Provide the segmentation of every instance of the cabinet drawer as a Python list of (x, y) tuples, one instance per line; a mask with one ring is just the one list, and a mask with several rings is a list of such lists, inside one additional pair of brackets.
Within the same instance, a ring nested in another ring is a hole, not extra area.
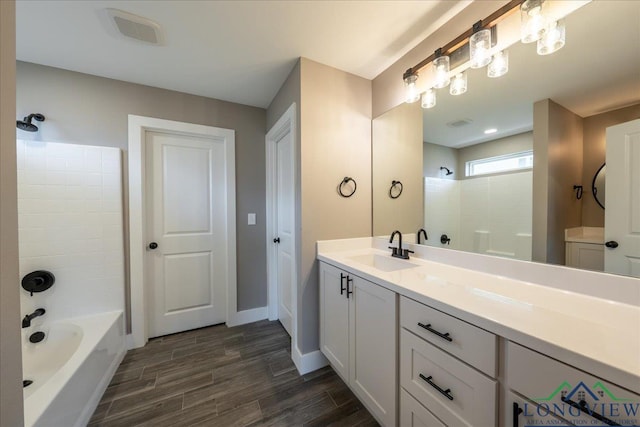
[(554, 416), (544, 408), (523, 398), (510, 391), (507, 394), (507, 402), (505, 406), (505, 426), (509, 427), (540, 426), (545, 426), (560, 427), (571, 426), (573, 425)]
[(401, 328), (400, 359), (401, 363), (400, 376), (401, 385), (432, 413), (448, 426), (492, 426), (496, 424), (496, 382), (463, 363), (426, 341)]
[(405, 427), (447, 427), (439, 420), (408, 393), (403, 389), (401, 389), (400, 394), (400, 426)]
[(401, 317), (401, 326), (484, 372), (491, 377), (496, 377), (496, 357), (497, 339), (495, 335), (442, 312), (402, 296), (400, 309)]
[[(606, 425), (597, 416), (602, 416), (620, 425), (640, 425), (640, 396), (623, 389), (582, 371), (511, 342), (507, 346), (507, 371), (506, 375), (508, 387), (535, 402), (543, 408), (548, 408), (550, 412), (577, 425)], [(576, 407), (583, 401), (589, 408)]]

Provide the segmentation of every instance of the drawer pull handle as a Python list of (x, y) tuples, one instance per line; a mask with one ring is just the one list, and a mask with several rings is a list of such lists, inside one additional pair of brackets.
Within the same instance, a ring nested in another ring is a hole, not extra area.
[(513, 421), (512, 423), (513, 427), (519, 427), (519, 416), (523, 411), (519, 406), (517, 402), (513, 402)]
[(341, 289), (340, 294), (343, 295), (346, 288), (344, 284), (344, 279), (348, 277), (348, 276), (341, 272), (340, 277), (341, 275), (340, 280)]
[(454, 397), (450, 394), (451, 390), (449, 389), (444, 390), (432, 381), (431, 382), (432, 376), (426, 377), (422, 374), (419, 374), (419, 377), (425, 381), (439, 392), (449, 399), (449, 400), (453, 401)]
[(446, 340), (447, 341), (452, 342), (452, 338), (450, 337), (449, 333), (442, 333), (436, 330), (431, 328), (431, 324), (426, 325), (422, 323), (418, 323), (418, 326), (423, 328), (432, 333)]
[(573, 407), (598, 420), (608, 425), (613, 426), (621, 426), (621, 425), (612, 420), (605, 417), (590, 409), (587, 404), (585, 400), (580, 400), (579, 403), (566, 398), (565, 396), (561, 396), (561, 401), (568, 404)]
[[(354, 294), (352, 290), (351, 291), (349, 286), (350, 282), (352, 284), (353, 282), (353, 278), (352, 278), (347, 275), (347, 276), (346, 295), (348, 299), (350, 294)], [(350, 288), (353, 289), (353, 284)]]

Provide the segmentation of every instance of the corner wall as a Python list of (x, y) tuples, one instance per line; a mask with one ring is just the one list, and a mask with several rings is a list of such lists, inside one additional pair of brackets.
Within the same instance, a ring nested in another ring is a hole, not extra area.
[(22, 362), (21, 357), (20, 312), (18, 262), (17, 174), (16, 169), (16, 112), (15, 79), (16, 72), (15, 31), (15, 0), (2, 0), (0, 4), (0, 426), (23, 426)]

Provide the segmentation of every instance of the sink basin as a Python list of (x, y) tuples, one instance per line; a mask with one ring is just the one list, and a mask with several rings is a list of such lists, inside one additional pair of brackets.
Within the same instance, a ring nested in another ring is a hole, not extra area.
[(391, 272), (411, 268), (419, 266), (404, 260), (392, 258), (391, 256), (384, 256), (376, 254), (363, 254), (365, 255), (360, 255), (349, 257), (350, 260), (369, 266), (385, 272)]

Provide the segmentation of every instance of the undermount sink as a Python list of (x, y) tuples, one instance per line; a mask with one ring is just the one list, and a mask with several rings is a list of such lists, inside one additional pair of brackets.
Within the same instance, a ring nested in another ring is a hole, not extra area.
[(415, 267), (419, 266), (407, 261), (393, 258), (390, 256), (384, 256), (377, 254), (363, 254), (365, 255), (360, 255), (349, 257), (350, 260), (375, 268), (381, 271), (388, 272), (396, 271)]

